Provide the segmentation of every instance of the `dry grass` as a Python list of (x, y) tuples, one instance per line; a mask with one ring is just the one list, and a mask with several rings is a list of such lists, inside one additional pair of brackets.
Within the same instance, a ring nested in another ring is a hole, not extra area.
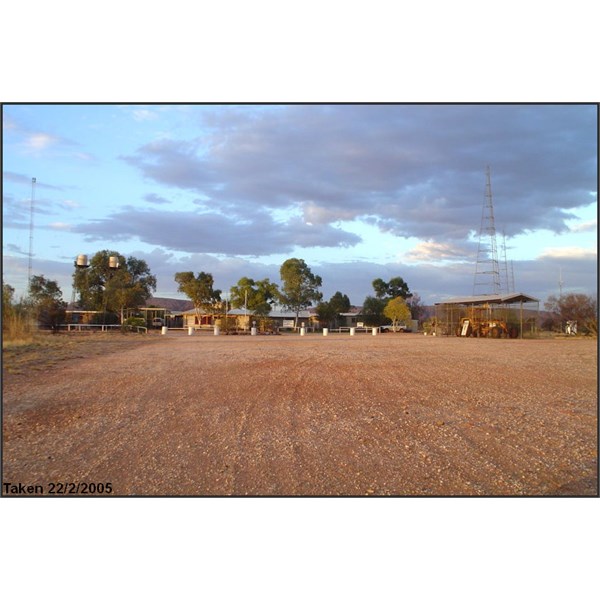
[(11, 312), (3, 315), (3, 349), (8, 346), (15, 345), (22, 345), (31, 343), (34, 341), (36, 329), (34, 321), (25, 314), (20, 314), (15, 312)]
[(155, 335), (146, 336), (139, 334), (114, 332), (108, 333), (67, 333), (55, 334), (38, 332), (27, 337), (3, 340), (3, 375), (21, 375), (31, 371), (36, 372), (45, 371), (59, 364), (68, 362), (112, 353), (157, 339)]

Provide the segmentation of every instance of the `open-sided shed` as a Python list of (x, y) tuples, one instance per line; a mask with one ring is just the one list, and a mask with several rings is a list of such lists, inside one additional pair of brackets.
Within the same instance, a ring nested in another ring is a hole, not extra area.
[(536, 328), (539, 315), (539, 299), (521, 292), (515, 292), (508, 294), (471, 296), (452, 298), (435, 304), (435, 313), (438, 332), (444, 335), (506, 337), (523, 337), (524, 327), (530, 325), (532, 332)]

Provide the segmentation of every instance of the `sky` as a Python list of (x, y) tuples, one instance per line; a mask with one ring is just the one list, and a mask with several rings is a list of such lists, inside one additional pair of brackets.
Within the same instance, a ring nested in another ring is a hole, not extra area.
[(3, 281), (15, 288), (17, 298), (26, 292), (33, 194), (32, 272), (57, 281), (66, 301), (70, 301), (74, 257), (107, 249), (145, 260), (158, 281), (156, 296), (182, 298), (173, 277), (178, 271), (212, 272), (216, 287), (226, 292), (243, 276), (280, 282), (279, 267), (287, 258), (303, 258), (315, 274), (322, 276), (324, 299), (341, 290), (356, 306), (373, 293), (372, 279), (401, 276), (426, 305), (456, 296), (493, 292), (480, 278), (473, 289), (479, 243), (489, 248), (489, 214), (485, 211), (486, 171), (489, 167), (498, 254), (504, 287), (527, 293), (543, 301), (557, 292), (597, 293), (597, 107), (583, 104), (394, 104), (152, 105), (80, 104), (7, 104), (3, 108)]

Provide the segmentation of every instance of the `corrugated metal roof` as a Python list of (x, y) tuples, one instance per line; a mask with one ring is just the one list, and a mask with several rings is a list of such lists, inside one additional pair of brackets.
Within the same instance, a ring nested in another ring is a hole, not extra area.
[(520, 302), (539, 302), (538, 298), (520, 292), (501, 295), (486, 295), (470, 296), (451, 298), (441, 302), (435, 303), (435, 305), (450, 304), (495, 304), (510, 304)]

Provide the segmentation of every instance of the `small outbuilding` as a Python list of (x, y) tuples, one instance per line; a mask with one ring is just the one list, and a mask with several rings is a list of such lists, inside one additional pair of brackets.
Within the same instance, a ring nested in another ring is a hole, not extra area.
[(524, 331), (528, 329), (532, 334), (536, 330), (539, 317), (539, 299), (521, 292), (506, 294), (472, 296), (451, 298), (442, 302), (435, 304), (435, 315), (436, 323), (434, 331), (439, 335), (455, 335), (465, 337), (499, 337), (522, 338)]

